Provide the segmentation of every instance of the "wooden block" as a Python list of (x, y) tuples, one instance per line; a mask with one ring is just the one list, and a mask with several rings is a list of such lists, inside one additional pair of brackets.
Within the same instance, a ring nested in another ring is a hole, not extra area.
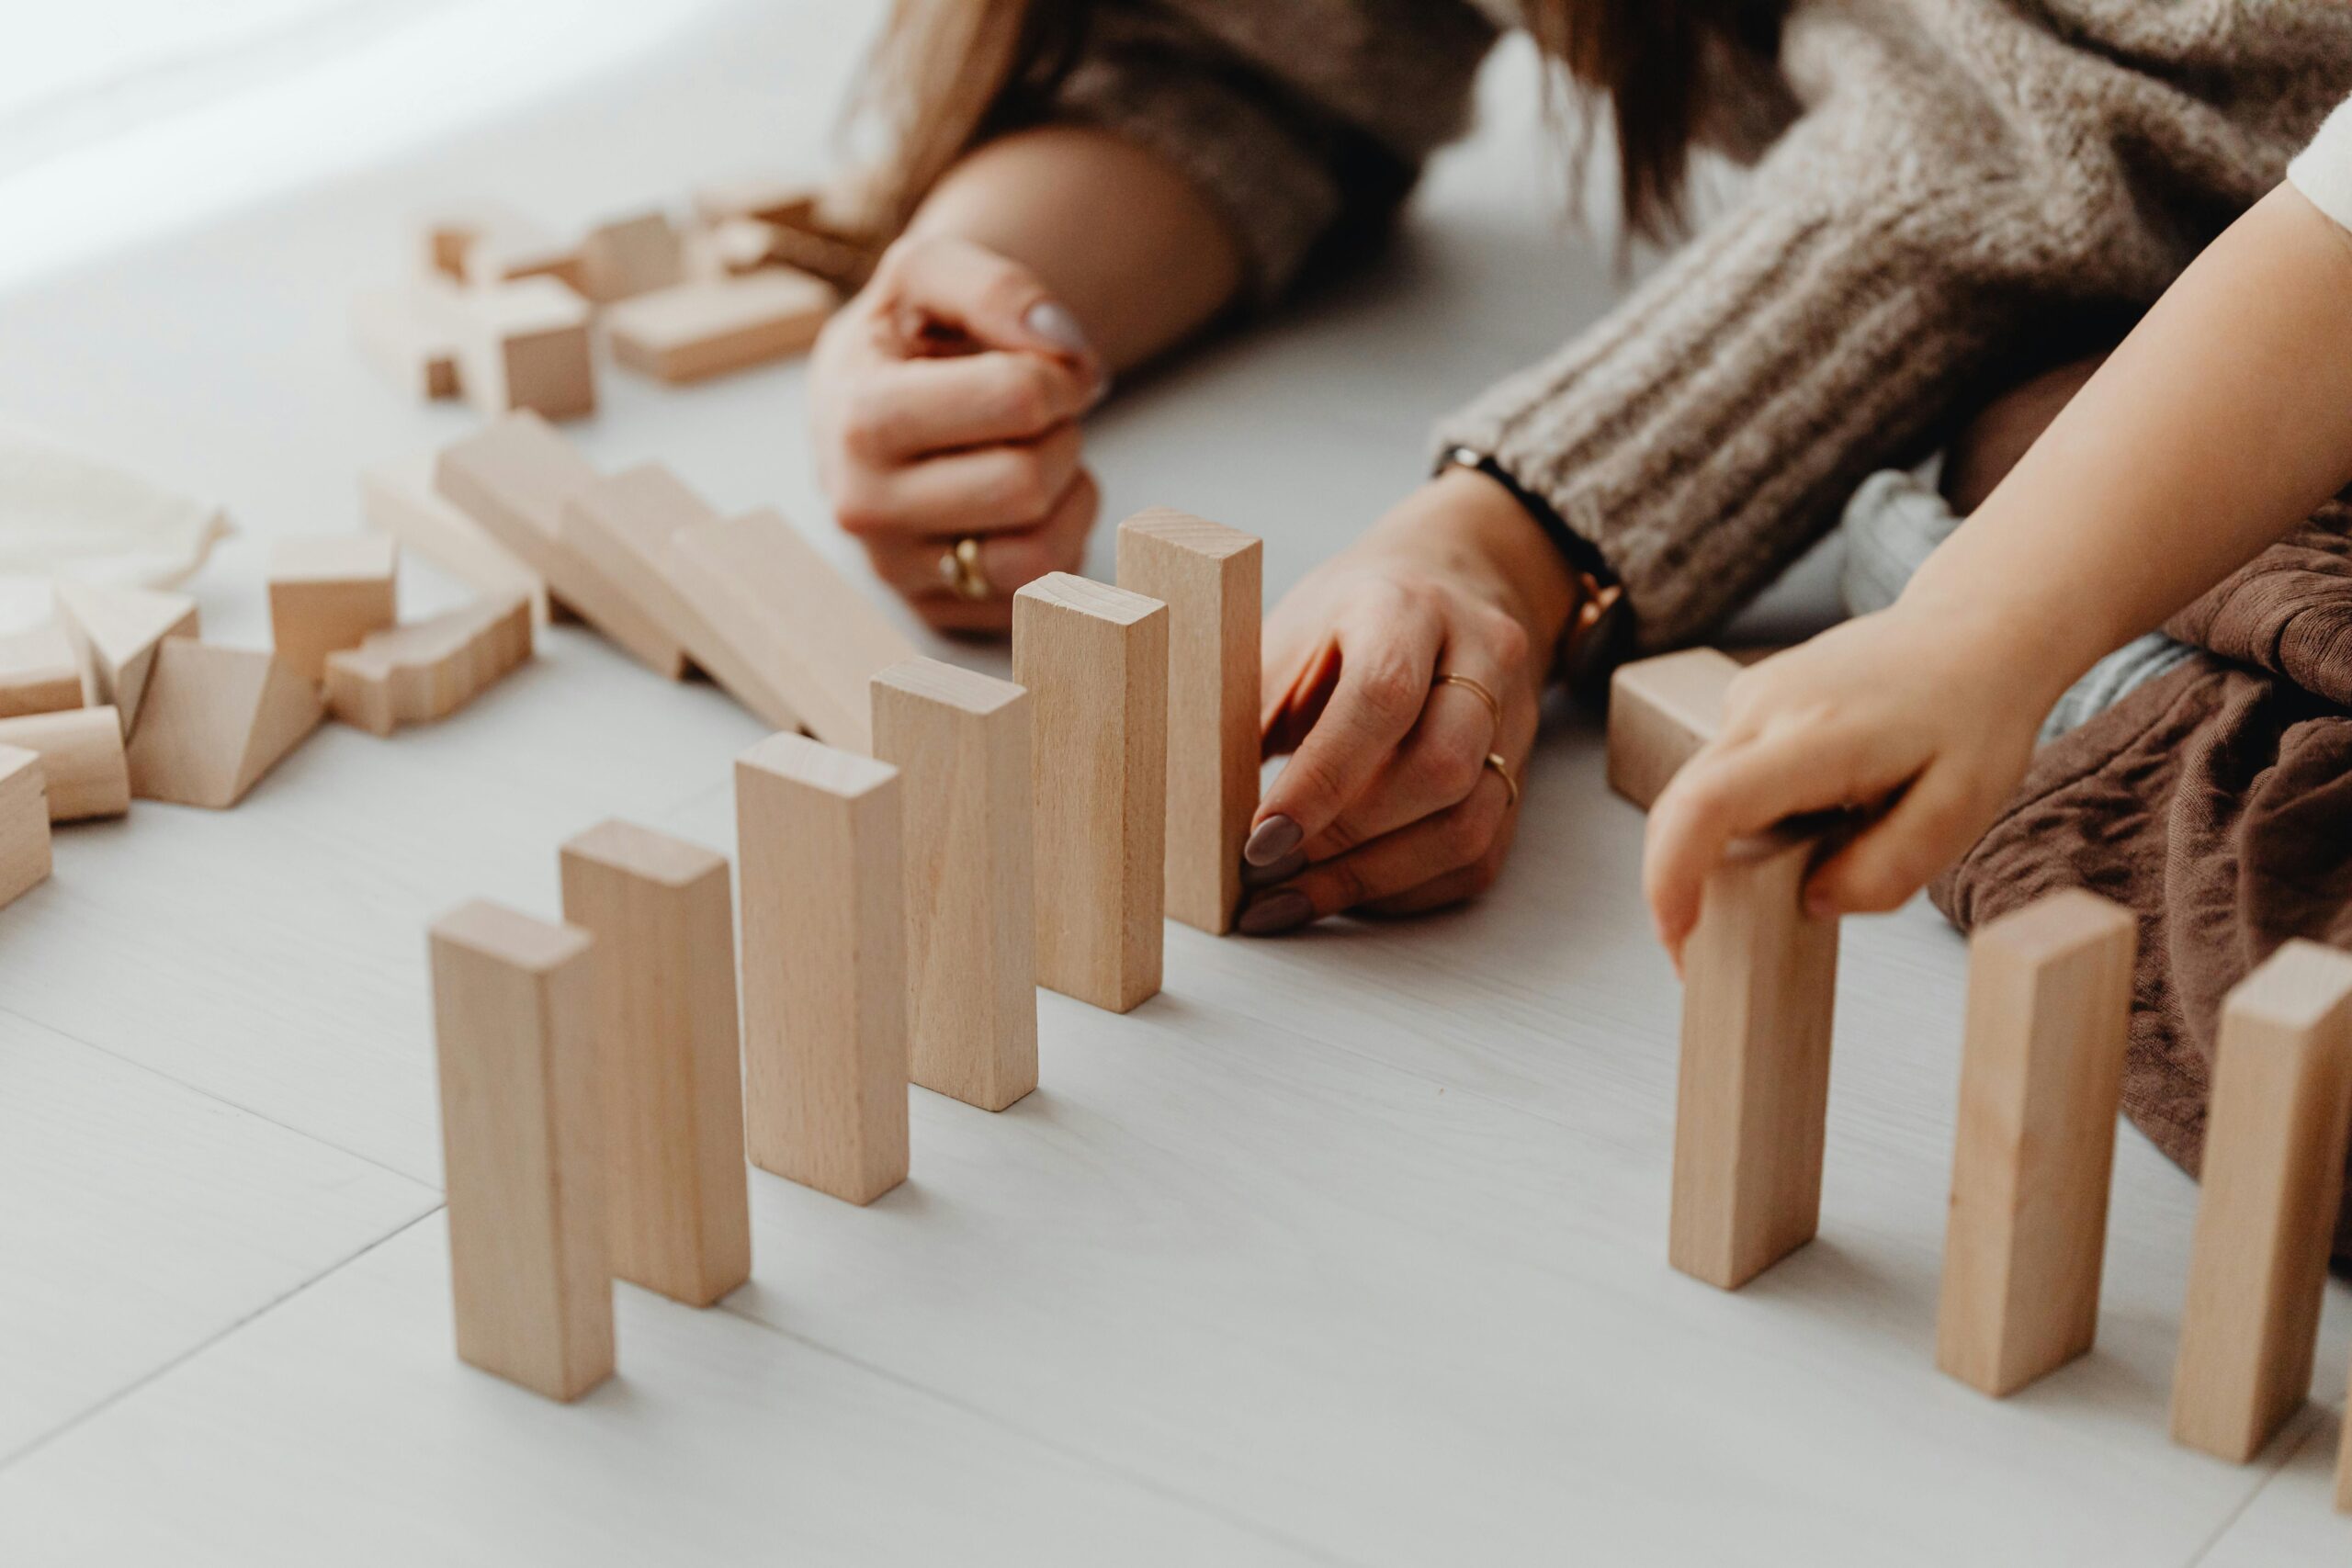
[(543, 226), (512, 212), (491, 209), (469, 214), (449, 216), (435, 222), (427, 230), (427, 258), (433, 269), (458, 282), (482, 288), (542, 276), (578, 290), (582, 285), (578, 246), (556, 239)]
[(872, 680), (874, 755), (899, 770), (904, 811), (903, 841), (908, 922), (909, 1023), (912, 1081), (993, 1112), (1014, 1103), (1036, 1086), (1037, 1074), (1030, 697), (1020, 686), (924, 658), (888, 667)]
[(1971, 942), (1967, 1019), (1938, 1328), (1938, 1366), (1948, 1374), (1997, 1398), (2011, 1393), (2090, 1349), (2096, 1335), (2112, 1156), (2130, 1014), (2137, 924), (2130, 909), (2086, 892), (2069, 889), (1981, 926)]
[(1607, 778), (1611, 788), (1646, 810), (1686, 761), (1722, 728), (1724, 690), (1742, 667), (1728, 656), (1713, 649), (1692, 649), (1623, 665), (1611, 676), (1607, 739)]
[(326, 658), (325, 682), (328, 708), (337, 718), (380, 736), (390, 734), (400, 726), (437, 720), (460, 708), (533, 655), (533, 631), (527, 601), (516, 596), (502, 601), (482, 601), (430, 619), (370, 634), (357, 649), (334, 651)]
[(697, 1307), (710, 1304), (749, 1278), (751, 1259), (731, 895), (727, 860), (705, 849), (615, 819), (571, 839), (560, 852), (564, 919), (593, 936), (596, 947), (595, 1007), (605, 1111), (605, 1191), (612, 1271), (618, 1276)]
[(630, 588), (606, 575), (560, 539), (564, 500), (595, 482), (599, 476), (574, 446), (536, 414), (520, 411), (444, 449), (435, 467), (435, 485), (440, 493), (489, 531), (499, 543), (523, 560), (588, 622), (660, 675), (677, 680), (686, 671), (683, 647), (648, 613)]
[(449, 291), (441, 296), (440, 322), (457, 347), (458, 381), (469, 400), (489, 416), (526, 408), (552, 420), (593, 413), (595, 401), (589, 330), (590, 305), (576, 293), (550, 276), (529, 276), (517, 281)]
[(17, 746), (0, 745), (0, 907), (4, 907), (49, 876), (51, 870), (51, 834), (43, 761), (40, 753)]
[(359, 475), (363, 515), (368, 524), (393, 537), (402, 548), (423, 557), (494, 601), (520, 595), (527, 599), (535, 628), (548, 626), (551, 609), (545, 580), (520, 558), (497, 541), (481, 525), (438, 493), (434, 484), (435, 455), (425, 454), (401, 463), (363, 469)]
[(1032, 693), (1037, 983), (1096, 1006), (1124, 1013), (1158, 992), (1161, 985), (1168, 733), (1169, 612), (1157, 599), (1057, 572), (1023, 586), (1014, 596), (1013, 656), (1015, 679)]
[(752, 656), (720, 631), (697, 600), (681, 590), (670, 571), (673, 540), (684, 528), (718, 523), (718, 514), (665, 468), (650, 462), (588, 485), (566, 497), (560, 526), (560, 540), (612, 581), (629, 583), (640, 606), (711, 677), (773, 728), (797, 728), (798, 718)]
[(831, 746), (864, 753), (872, 748), (867, 683), (876, 671), (914, 656), (912, 646), (861, 588), (848, 581), (778, 513), (764, 509), (736, 518), (683, 528), (672, 537), (671, 579), (810, 732)]
[(553, 1399), (570, 1402), (604, 1382), (615, 1368), (612, 1295), (607, 1262), (593, 943), (589, 934), (477, 900), (441, 918), (429, 933), (457, 1348), (460, 1359)]
[(92, 705), (111, 705), (118, 713), (125, 737), (136, 728), (158, 643), (168, 637), (196, 638), (201, 630), (198, 603), (186, 595), (130, 588), (101, 587), (60, 577), (53, 585), (60, 612), (82, 666), (87, 696)]
[(1687, 941), (1668, 1256), (1674, 1268), (1726, 1291), (1737, 1288), (1813, 1237), (1817, 1229), (1838, 932), (1837, 921), (1811, 919), (1801, 907), (1801, 889), (1815, 851), (1810, 839), (1776, 834), (1736, 843), (1705, 886), (1700, 921)]
[(741, 883), (743, 1026), (747, 1142), (752, 1164), (854, 1203), (867, 1203), (904, 1180), (909, 1168), (906, 938), (899, 785), (896, 768), (792, 735), (777, 735), (756, 745), (737, 760), (736, 783)]
[(296, 672), (313, 682), (322, 679), (328, 653), (356, 647), (370, 634), (396, 624), (397, 545), (383, 535), (361, 533), (281, 539), (272, 548), (268, 589), (273, 640), (278, 658)]
[(428, 400), (456, 397), (459, 390), (457, 342), (448, 321), (449, 306), (442, 297), (452, 285), (420, 279), (361, 289), (352, 299), (351, 327), (355, 343), (370, 364), (391, 384), (413, 397)]
[(808, 220), (816, 209), (818, 194), (815, 183), (801, 177), (756, 175), (718, 180), (697, 186), (690, 196), (695, 213), (705, 224), (716, 225), (729, 219), (745, 218), (770, 223)]
[(670, 383), (688, 382), (782, 358), (807, 350), (839, 300), (832, 286), (792, 268), (770, 267), (737, 276), (685, 282), (630, 299), (606, 309), (603, 321), (614, 358), (620, 364)]
[(41, 759), (51, 821), (59, 822), (125, 814), (131, 795), (121, 723), (115, 708), (101, 705), (0, 719), (0, 745), (35, 751)]
[(580, 245), (580, 290), (591, 300), (605, 305), (674, 286), (684, 278), (684, 254), (681, 236), (665, 215), (656, 210), (605, 223), (592, 229)]
[(733, 217), (720, 220), (697, 232), (689, 247), (688, 278), (710, 278), (741, 276), (769, 265), (781, 231), (777, 226), (751, 217)]
[(186, 638), (170, 638), (158, 646), (142, 718), (127, 749), (130, 793), (139, 798), (223, 809), (232, 806), (321, 722), (324, 708), (319, 684), (268, 651), (220, 647)]
[(1241, 898), (1241, 852), (1257, 805), (1261, 754), (1259, 708), (1262, 545), (1252, 536), (1168, 508), (1153, 508), (1125, 520), (1118, 530), (1117, 574), (1120, 586), (1167, 604), (1169, 648), (1165, 889), (1167, 915), (1215, 935), (1228, 931)]
[(2172, 1400), (2172, 1436), (2179, 1442), (2241, 1464), (2255, 1457), (2303, 1400), (2309, 1389), (2327, 1262), (2342, 1184), (2348, 1115), (2352, 1115), (2352, 955), (2301, 940), (2288, 942), (2230, 992), (2222, 1009), (2200, 1174), (2201, 1187)]
[(84, 683), (73, 640), (60, 620), (52, 618), (20, 632), (0, 636), (0, 718), (80, 707), (84, 701)]

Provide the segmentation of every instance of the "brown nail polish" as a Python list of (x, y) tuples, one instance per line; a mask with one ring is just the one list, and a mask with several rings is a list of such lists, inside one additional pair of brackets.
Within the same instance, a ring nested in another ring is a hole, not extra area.
[(1294, 930), (1306, 923), (1313, 916), (1313, 907), (1306, 896), (1295, 890), (1275, 891), (1264, 898), (1254, 902), (1243, 910), (1238, 924), (1242, 933), (1260, 936), (1277, 934)]
[(1250, 834), (1244, 847), (1243, 857), (1247, 863), (1261, 867), (1271, 865), (1299, 847), (1303, 840), (1303, 831), (1297, 823), (1285, 816), (1277, 815), (1262, 820)]
[(1270, 864), (1260, 867), (1245, 862), (1241, 867), (1240, 879), (1243, 886), (1251, 888), (1269, 887), (1293, 878), (1306, 868), (1306, 859), (1302, 851), (1295, 850)]

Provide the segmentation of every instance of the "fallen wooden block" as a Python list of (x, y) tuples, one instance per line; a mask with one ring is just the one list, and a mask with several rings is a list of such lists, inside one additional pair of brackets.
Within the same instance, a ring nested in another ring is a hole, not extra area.
[(0, 637), (0, 718), (74, 708), (84, 705), (84, 680), (70, 634), (59, 619), (51, 618), (22, 631)]
[(1128, 1011), (1161, 988), (1168, 730), (1169, 613), (1164, 604), (1136, 592), (1056, 572), (1025, 585), (1014, 594), (1013, 660), (1015, 679), (1032, 693), (1037, 983), (1116, 1013)]
[(602, 1108), (597, 1076), (594, 942), (587, 933), (477, 900), (442, 917), (429, 933), (456, 1344), (461, 1359), (558, 1401), (571, 1401), (604, 1382), (614, 1369), (614, 1332), (604, 1193)]
[(1967, 1017), (1938, 1328), (1938, 1365), (1944, 1372), (1993, 1396), (2005, 1396), (2089, 1350), (2096, 1336), (2111, 1166), (2130, 1013), (2137, 923), (2130, 909), (2086, 892), (2070, 889), (1980, 926), (1970, 944)]
[(766, 175), (752, 175), (707, 182), (695, 187), (689, 197), (695, 215), (706, 224), (716, 225), (729, 219), (745, 218), (770, 223), (808, 220), (816, 210), (818, 192), (815, 183), (804, 177)]
[(311, 681), (322, 680), (327, 654), (356, 647), (370, 634), (396, 624), (397, 546), (383, 535), (366, 533), (283, 539), (274, 544), (267, 589), (274, 645), (278, 657), (293, 671)]
[(136, 728), (157, 645), (167, 637), (198, 637), (201, 626), (198, 603), (186, 595), (130, 588), (100, 587), (61, 577), (53, 584), (59, 609), (82, 666), (90, 705), (112, 706), (117, 712), (126, 737)]
[(457, 342), (448, 322), (449, 306), (441, 297), (451, 285), (424, 279), (363, 288), (353, 297), (350, 325), (355, 342), (369, 363), (390, 383), (412, 397), (428, 400), (455, 397), (460, 391)]
[(589, 299), (603, 305), (677, 285), (684, 276), (684, 254), (681, 236), (664, 214), (655, 211), (605, 223), (591, 230), (579, 246), (579, 288)]
[(1611, 676), (1607, 736), (1607, 778), (1611, 788), (1646, 810), (1686, 761), (1722, 728), (1724, 692), (1742, 666), (1714, 649), (1691, 649), (1621, 666)]
[(51, 821), (57, 822), (125, 814), (131, 795), (121, 723), (116, 710), (109, 706), (78, 708), (0, 719), (0, 745), (30, 750), (40, 755)]
[(560, 241), (536, 222), (509, 212), (489, 210), (445, 218), (430, 225), (427, 234), (427, 257), (434, 269), (457, 281), (481, 288), (542, 276), (577, 290), (582, 285), (578, 245)]
[(41, 754), (17, 746), (0, 745), (0, 907), (4, 907), (51, 874), (51, 832)]
[(2175, 1440), (2239, 1464), (2253, 1459), (2303, 1401), (2309, 1390), (2330, 1244), (2342, 1187), (2348, 1116), (2352, 1116), (2352, 955), (2299, 939), (2286, 942), (2229, 993), (2222, 1009), (2201, 1165), (2200, 1191), (2173, 1393), (2171, 1427)]
[(776, 735), (741, 754), (735, 770), (741, 879), (743, 1028), (747, 1141), (752, 1161), (763, 1168), (860, 1205), (903, 1182), (909, 1168), (906, 929), (898, 770), (794, 735)]
[(403, 549), (422, 557), (492, 599), (526, 598), (535, 627), (546, 627), (551, 613), (545, 579), (471, 517), (438, 493), (434, 485), (435, 455), (428, 453), (402, 463), (362, 469), (358, 477), (365, 521), (394, 538)]
[(468, 400), (488, 415), (527, 409), (553, 420), (593, 413), (595, 398), (589, 329), (591, 308), (576, 292), (550, 276), (528, 276), (516, 281), (447, 291), (439, 296), (439, 321), (456, 345), (458, 380)]
[(994, 1112), (1029, 1094), (1037, 1082), (1030, 697), (1020, 686), (924, 658), (882, 670), (872, 681), (874, 755), (899, 769), (904, 807), (903, 848), (908, 921), (909, 1028), (912, 1082)]
[(1169, 649), (1165, 890), (1167, 915), (1215, 935), (1228, 931), (1241, 899), (1241, 852), (1259, 798), (1261, 737), (1259, 708), (1262, 545), (1252, 536), (1170, 509), (1156, 507), (1125, 520), (1118, 529), (1117, 572), (1119, 586), (1167, 604)]
[(775, 225), (751, 217), (726, 218), (687, 235), (686, 279), (710, 279), (743, 275), (771, 265), (781, 230)]
[(790, 268), (771, 267), (737, 276), (686, 282), (624, 300), (605, 310), (603, 324), (616, 362), (669, 383), (688, 382), (775, 360), (805, 351), (839, 301), (832, 286)]
[(600, 476), (576, 448), (537, 414), (519, 411), (443, 449), (435, 468), (435, 488), (544, 580), (550, 589), (593, 626), (657, 673), (672, 679), (682, 678), (687, 666), (683, 648), (644, 608), (631, 588), (608, 576), (561, 540), (561, 514), (566, 498), (593, 485)]
[(436, 720), (457, 711), (533, 655), (533, 633), (527, 602), (519, 597), (478, 603), (424, 621), (373, 633), (356, 648), (329, 654), (324, 666), (328, 708), (337, 718), (378, 735), (388, 735), (400, 726)]
[(1668, 1257), (1675, 1269), (1724, 1290), (1736, 1289), (1812, 1238), (1817, 1231), (1838, 934), (1838, 921), (1807, 916), (1800, 899), (1816, 845), (1808, 838), (1774, 834), (1736, 843), (1706, 884), (1700, 919), (1686, 943)]
[(175, 637), (158, 645), (142, 717), (127, 750), (130, 793), (139, 798), (220, 809), (232, 807), (317, 726), (325, 711), (318, 684), (268, 651), (229, 648)]
[(778, 513), (765, 509), (736, 518), (682, 528), (672, 538), (670, 565), (673, 581), (811, 733), (832, 746), (863, 753), (872, 749), (867, 683), (876, 671), (914, 656), (914, 648), (862, 590), (848, 581)]

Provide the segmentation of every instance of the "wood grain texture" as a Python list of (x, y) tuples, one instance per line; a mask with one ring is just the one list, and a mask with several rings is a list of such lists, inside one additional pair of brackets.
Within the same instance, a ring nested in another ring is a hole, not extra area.
[(1802, 909), (1801, 889), (1816, 847), (1808, 838), (1773, 835), (1737, 843), (1706, 884), (1699, 922), (1687, 941), (1674, 1142), (1669, 1258), (1674, 1268), (1724, 1290), (1735, 1290), (1814, 1237), (1818, 1224), (1838, 939), (1838, 921), (1813, 919)]
[(1937, 1363), (1946, 1373), (1993, 1396), (2005, 1396), (2089, 1350), (2096, 1339), (2111, 1169), (2131, 1004), (2137, 924), (2130, 909), (2079, 889), (2056, 893), (1979, 928), (1971, 942), (1967, 1015), (1938, 1327)]
[(59, 822), (120, 815), (128, 810), (132, 793), (119, 717), (112, 707), (87, 707), (0, 719), (0, 744), (33, 751), (41, 756), (51, 821)]
[(397, 620), (397, 544), (379, 533), (282, 538), (273, 546), (269, 568), (268, 596), (273, 642), (279, 659), (306, 680), (322, 681), (328, 653), (358, 646), (369, 634), (393, 626)]
[(1169, 621), (1166, 605), (1137, 593), (1057, 572), (1023, 587), (1014, 600), (1013, 656), (1015, 680), (1032, 693), (1037, 983), (1109, 1010), (1125, 1013), (1160, 990), (1162, 972)]
[(1167, 604), (1169, 649), (1165, 896), (1167, 915), (1214, 935), (1228, 931), (1239, 904), (1241, 852), (1259, 798), (1261, 740), (1259, 712), (1263, 547), (1252, 536), (1170, 509), (1156, 507), (1125, 520), (1118, 530), (1117, 571), (1119, 586)]
[(548, 419), (566, 419), (592, 414), (595, 407), (595, 388), (589, 327), (590, 305), (554, 276), (529, 276), (438, 294), (438, 320), (455, 344), (463, 395), (481, 412), (492, 417), (528, 409)]
[(173, 637), (159, 645), (141, 724), (127, 748), (130, 790), (134, 797), (220, 809), (232, 807), (320, 724), (325, 711), (321, 688), (269, 651), (232, 648)]
[(890, 667), (873, 678), (874, 755), (899, 772), (908, 925), (909, 1033), (912, 1082), (991, 1111), (1004, 1110), (1035, 1089), (1037, 1074), (1030, 697), (1016, 684), (921, 658)]
[(2222, 1006), (2200, 1176), (2200, 1191), (2173, 1392), (2172, 1433), (2177, 1441), (2236, 1463), (2250, 1461), (2303, 1401), (2310, 1387), (2322, 1291), (2342, 1183), (2348, 1117), (2352, 1119), (2352, 955), (2297, 939), (2283, 945), (2233, 989)]
[(51, 825), (42, 758), (38, 751), (0, 744), (0, 907), (4, 907), (49, 876), (52, 869)]
[(81, 663), (89, 705), (111, 705), (117, 712), (125, 737), (135, 730), (157, 644), (166, 637), (198, 637), (201, 632), (198, 603), (187, 595), (130, 588), (93, 585), (61, 577), (53, 583), (59, 610)]
[(605, 1223), (593, 941), (587, 933), (477, 900), (443, 916), (428, 931), (457, 1347), (462, 1359), (559, 1401), (573, 1400), (610, 1377), (615, 1353)]
[(832, 285), (787, 267), (763, 267), (742, 275), (686, 281), (606, 308), (602, 323), (616, 362), (669, 383), (687, 383), (799, 354), (811, 344), (839, 300)]
[(909, 1170), (906, 928), (899, 782), (896, 768), (795, 735), (777, 735), (743, 752), (734, 769), (742, 908), (742, 985), (747, 1142), (752, 1164), (855, 1204), (866, 1204), (903, 1181)]
[(1742, 667), (1736, 660), (1714, 649), (1695, 648), (1622, 665), (1611, 676), (1608, 729), (1608, 784), (1613, 791), (1647, 809), (1689, 757), (1721, 728), (1724, 691)]
[(614, 1274), (692, 1305), (707, 1306), (746, 1280), (751, 1266), (731, 887), (725, 857), (634, 824), (610, 819), (564, 843), (560, 855), (564, 919), (596, 942), (595, 1009), (605, 1112), (605, 1198)]
[(85, 696), (83, 677), (73, 641), (62, 621), (53, 617), (18, 632), (0, 636), (0, 718), (69, 709), (83, 705)]
[(403, 725), (429, 722), (453, 714), (533, 656), (534, 636), (527, 600), (518, 597), (481, 601), (438, 616), (370, 634), (357, 648), (332, 652), (325, 659), (325, 687), (328, 708), (338, 719), (382, 736)]
[(493, 599), (521, 594), (529, 601), (534, 626), (542, 629), (548, 624), (550, 609), (545, 579), (470, 516), (438, 493), (434, 483), (435, 455), (427, 453), (405, 461), (361, 468), (359, 476), (363, 516), (368, 525), (390, 535), (401, 546)]

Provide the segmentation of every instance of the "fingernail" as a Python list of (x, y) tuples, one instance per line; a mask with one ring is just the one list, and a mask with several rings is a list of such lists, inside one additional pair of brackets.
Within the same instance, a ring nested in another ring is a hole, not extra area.
[(1301, 851), (1294, 850), (1270, 864), (1260, 866), (1244, 863), (1239, 875), (1243, 886), (1252, 888), (1269, 886), (1290, 880), (1306, 868), (1306, 858)]
[(1237, 925), (1243, 933), (1252, 935), (1272, 935), (1291, 931), (1307, 922), (1313, 913), (1312, 905), (1305, 895), (1293, 890), (1276, 892), (1245, 908)]
[(1261, 867), (1271, 865), (1300, 846), (1304, 832), (1295, 822), (1284, 816), (1275, 815), (1261, 822), (1250, 836), (1244, 846), (1243, 857), (1246, 863)]
[(1091, 345), (1083, 330), (1073, 314), (1058, 302), (1050, 299), (1040, 301), (1032, 307), (1023, 319), (1025, 326), (1032, 332), (1073, 355), (1085, 356), (1091, 353)]

